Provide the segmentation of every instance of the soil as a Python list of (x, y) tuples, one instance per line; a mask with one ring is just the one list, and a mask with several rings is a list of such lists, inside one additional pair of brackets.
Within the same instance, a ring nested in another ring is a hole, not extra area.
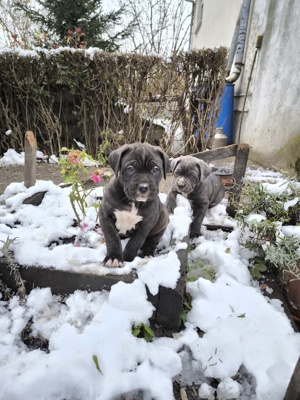
[[(17, 182), (24, 182), (24, 166), (11, 166), (7, 167), (0, 167), (0, 174), (1, 178), (0, 183), (0, 195), (4, 193), (4, 191), (9, 184)], [(36, 165), (36, 180), (51, 180), (53, 183), (58, 185), (64, 183), (60, 173), (60, 168), (57, 164), (42, 163)], [(160, 188), (160, 192), (167, 193), (171, 183), (171, 174), (168, 174), (167, 179), (161, 181)], [(90, 174), (91, 176), (95, 168), (90, 168)]]
[[(24, 182), (24, 166), (11, 166), (7, 167), (0, 167), (0, 195), (2, 194), (8, 185), (14, 182)], [(63, 181), (60, 173), (60, 169), (59, 165), (55, 164), (45, 163), (38, 163), (36, 167), (36, 180), (51, 180), (55, 184), (59, 184), (63, 183)], [(220, 160), (213, 163), (217, 167), (224, 167), (233, 168), (234, 158)], [(167, 193), (170, 187), (171, 181), (172, 179), (171, 174), (168, 174), (167, 179), (161, 181), (160, 188), (160, 192)], [(95, 168), (90, 168), (91, 175)]]
[[(8, 185), (14, 182), (24, 182), (24, 166), (10, 166), (8, 167), (0, 167), (0, 174), (1, 177), (0, 182), (0, 194), (2, 194)], [(55, 184), (59, 184), (63, 182), (60, 173), (60, 169), (58, 165), (54, 164), (43, 163), (41, 164), (37, 164), (36, 173), (37, 180), (52, 180)]]

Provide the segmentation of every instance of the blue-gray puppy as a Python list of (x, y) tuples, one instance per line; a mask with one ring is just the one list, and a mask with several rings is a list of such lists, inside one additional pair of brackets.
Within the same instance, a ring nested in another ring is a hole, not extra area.
[[(135, 143), (133, 144), (125, 145), (111, 153), (108, 160), (115, 173), (105, 190), (99, 213), (101, 227), (103, 231), (107, 248), (107, 254), (104, 260), (104, 264), (109, 267), (120, 267), (124, 261), (132, 261), (138, 254), (142, 257), (147, 256), (153, 256), (157, 245), (168, 223), (168, 211), (159, 198), (159, 184), (162, 178), (166, 178), (166, 174), (169, 169), (169, 158), (159, 147), (144, 143)], [(122, 252), (121, 238), (130, 238)]]
[(188, 199), (191, 203), (193, 214), (193, 221), (191, 225), (190, 237), (196, 237), (201, 235), (201, 226), (206, 213), (208, 209), (213, 207), (220, 203), (224, 197), (225, 189), (219, 178), (214, 173), (213, 175), (211, 168), (204, 161), (200, 160), (193, 156), (181, 156), (171, 161), (171, 170), (174, 176), (171, 188), (167, 196), (166, 205), (169, 213), (173, 213), (176, 203), (177, 194), (180, 194)]

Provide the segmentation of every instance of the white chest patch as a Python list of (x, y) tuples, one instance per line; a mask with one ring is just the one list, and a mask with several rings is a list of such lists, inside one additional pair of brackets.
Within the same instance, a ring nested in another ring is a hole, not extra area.
[(138, 215), (138, 210), (135, 206), (133, 203), (131, 211), (121, 210), (123, 211), (117, 210), (115, 210), (114, 213), (116, 217), (116, 224), (115, 222), (116, 227), (121, 234), (126, 234), (126, 232), (130, 230), (135, 228), (136, 224), (142, 220), (143, 218), (142, 216)]

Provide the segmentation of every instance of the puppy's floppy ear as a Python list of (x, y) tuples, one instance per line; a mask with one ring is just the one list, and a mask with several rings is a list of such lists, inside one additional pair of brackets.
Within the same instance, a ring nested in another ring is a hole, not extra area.
[(163, 175), (165, 180), (166, 178), (167, 171), (168, 173), (170, 169), (170, 162), (169, 158), (166, 153), (159, 148), (157, 150), (162, 160), (163, 164)]
[(200, 182), (201, 182), (206, 178), (212, 173), (212, 171), (208, 164), (206, 163), (202, 160), (197, 160), (197, 165), (199, 169), (200, 175)]
[(175, 170), (177, 166), (180, 162), (181, 161), (181, 157), (177, 157), (177, 158), (171, 160), (170, 168), (172, 173), (174, 173)]
[(108, 158), (109, 165), (112, 167), (117, 178), (119, 172), (121, 168), (121, 163), (122, 159), (126, 153), (130, 150), (130, 147), (127, 145), (123, 145), (122, 147), (111, 152)]

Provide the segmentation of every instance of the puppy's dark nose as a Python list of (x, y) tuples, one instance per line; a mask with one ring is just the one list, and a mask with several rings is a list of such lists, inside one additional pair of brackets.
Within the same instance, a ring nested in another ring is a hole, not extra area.
[(139, 184), (138, 188), (141, 193), (146, 193), (148, 191), (149, 187), (149, 185), (145, 183), (141, 183), (143, 184)]
[(178, 187), (180, 190), (184, 189), (185, 185), (183, 184), (178, 184)]

